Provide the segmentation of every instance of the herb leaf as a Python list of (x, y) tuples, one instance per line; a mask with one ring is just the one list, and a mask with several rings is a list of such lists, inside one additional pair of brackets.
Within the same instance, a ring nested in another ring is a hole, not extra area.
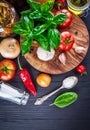
[(33, 38), (33, 36), (31, 35), (28, 37), (27, 37), (23, 40), (21, 45), (22, 55), (25, 55), (30, 49), (32, 44)]
[(38, 25), (33, 29), (33, 35), (35, 36), (39, 35), (45, 31), (46, 29), (47, 31), (48, 26), (49, 28), (50, 23), (44, 23), (46, 24)]
[(53, 24), (55, 24), (55, 25), (63, 23), (66, 19), (67, 18), (66, 14), (61, 13), (57, 15), (56, 15), (53, 20)]
[(68, 106), (76, 101), (78, 97), (77, 93), (73, 92), (66, 92), (62, 94), (56, 98), (53, 104), (54, 105), (60, 108), (63, 108)]
[(52, 29), (54, 28), (50, 28), (48, 31), (48, 40), (51, 46), (56, 49), (59, 45), (60, 43), (60, 33), (56, 28)]
[(32, 12), (29, 8), (29, 10), (22, 11), (21, 14), (22, 16), (30, 14)]
[(53, 15), (51, 12), (45, 12), (44, 14), (43, 12), (42, 19), (49, 21), (53, 21), (54, 16)]
[(39, 35), (36, 39), (39, 45), (44, 49), (50, 51), (50, 45), (47, 38), (44, 34), (40, 34), (42, 35)]
[(22, 22), (21, 20), (20, 22), (16, 23), (13, 27), (13, 33), (14, 31), (17, 35), (18, 34), (22, 36), (26, 36), (27, 34), (27, 29), (26, 31), (24, 27), (23, 29)]
[(51, 10), (53, 8), (54, 2), (50, 1), (48, 1), (42, 4), (41, 5), (41, 12), (47, 12)]
[(36, 2), (31, 0), (27, 0), (27, 2), (33, 11), (34, 10), (40, 10), (41, 4), (38, 2)]
[(36, 10), (34, 11), (31, 13), (30, 13), (29, 17), (32, 19), (38, 19), (42, 17), (42, 13), (40, 11)]
[(32, 28), (33, 30), (34, 24), (33, 20), (30, 19), (28, 15), (24, 15), (26, 16), (23, 16), (22, 21), (23, 28), (26, 28), (27, 32), (30, 32), (31, 30)]

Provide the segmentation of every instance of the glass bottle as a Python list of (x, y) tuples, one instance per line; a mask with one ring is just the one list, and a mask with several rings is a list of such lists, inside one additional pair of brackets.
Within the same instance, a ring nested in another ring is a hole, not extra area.
[(0, 0), (0, 37), (4, 37), (9, 36), (12, 34), (13, 34), (12, 27), (14, 23), (18, 21), (18, 16), (13, 6), (6, 1), (4, 0)]
[(24, 91), (13, 86), (4, 82), (0, 81), (0, 99), (4, 99), (5, 100), (10, 101), (19, 105), (26, 105), (29, 98), (29, 94)]
[(67, 0), (68, 7), (69, 11), (70, 11), (75, 14), (77, 15), (81, 15), (80, 16), (86, 12), (88, 11), (90, 5), (90, 1), (88, 0)]

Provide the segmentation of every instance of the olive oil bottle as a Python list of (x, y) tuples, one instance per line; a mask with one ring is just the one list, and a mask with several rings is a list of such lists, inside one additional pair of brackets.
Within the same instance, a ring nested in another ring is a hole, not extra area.
[(87, 9), (88, 11), (88, 9), (90, 5), (90, 0), (67, 0), (68, 7), (69, 11), (70, 11), (75, 14), (78, 15), (82, 15)]
[(88, 2), (88, 0), (70, 0), (70, 1), (74, 6), (81, 7), (87, 4)]

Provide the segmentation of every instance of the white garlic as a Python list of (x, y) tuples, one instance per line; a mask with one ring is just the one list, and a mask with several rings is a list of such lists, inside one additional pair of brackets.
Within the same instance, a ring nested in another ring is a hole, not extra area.
[(66, 61), (66, 57), (65, 53), (61, 53), (59, 56), (59, 61), (63, 64), (65, 65)]
[(79, 54), (84, 52), (86, 49), (84, 47), (80, 46), (77, 46), (74, 48), (75, 52)]

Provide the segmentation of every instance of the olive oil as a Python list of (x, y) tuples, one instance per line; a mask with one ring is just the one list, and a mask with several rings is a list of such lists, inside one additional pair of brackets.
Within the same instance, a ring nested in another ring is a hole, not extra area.
[(74, 6), (81, 7), (87, 4), (88, 2), (88, 0), (70, 0), (70, 1)]
[(88, 10), (90, 4), (90, 0), (67, 0), (68, 6), (68, 10), (75, 14), (76, 15), (80, 15), (85, 14), (86, 10)]

